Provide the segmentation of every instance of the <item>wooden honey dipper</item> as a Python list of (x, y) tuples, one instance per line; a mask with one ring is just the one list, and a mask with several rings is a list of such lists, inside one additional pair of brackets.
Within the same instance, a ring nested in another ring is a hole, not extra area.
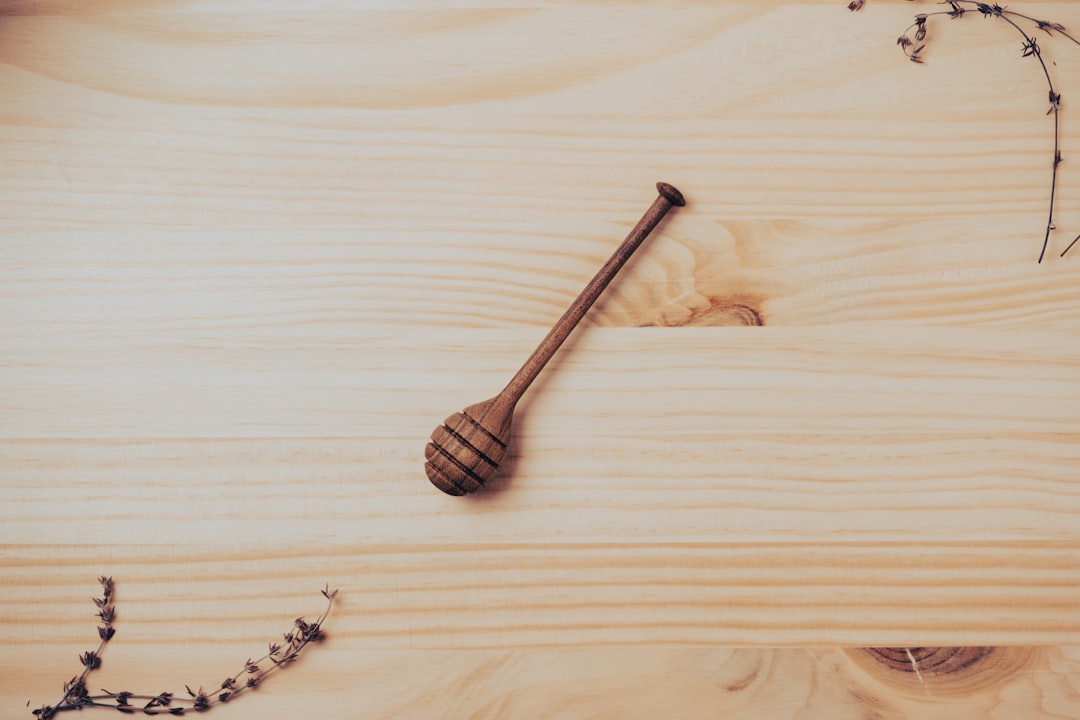
[(682, 194), (674, 186), (661, 182), (656, 185), (659, 195), (612, 256), (582, 291), (503, 390), (493, 398), (467, 407), (461, 412), (453, 414), (433, 432), (425, 451), (425, 470), (428, 478), (435, 486), (447, 494), (459, 496), (479, 490), (496, 475), (508, 447), (513, 414), (518, 401), (620, 269), (672, 207), (686, 205)]

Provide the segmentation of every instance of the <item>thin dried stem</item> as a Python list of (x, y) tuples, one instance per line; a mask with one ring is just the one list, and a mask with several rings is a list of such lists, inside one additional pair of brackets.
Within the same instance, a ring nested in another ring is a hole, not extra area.
[[(1062, 161), (1060, 146), (1060, 120), (1061, 94), (1056, 90), (1052, 76), (1036, 37), (1028, 34), (1021, 23), (1027, 23), (1051, 36), (1060, 36), (1079, 46), (1080, 40), (1068, 32), (1062, 24), (1038, 19), (1009, 9), (996, 3), (991, 4), (972, 0), (948, 0), (942, 3), (950, 9), (917, 15), (914, 21), (898, 39), (897, 43), (911, 62), (922, 63), (929, 17), (946, 16), (952, 19), (962, 18), (969, 11), (976, 11), (985, 18), (995, 18), (1003, 21), (1023, 37), (1022, 57), (1036, 57), (1047, 84), (1050, 107), (1046, 114), (1053, 115), (1053, 149), (1051, 161), (1051, 177), (1046, 227), (1038, 261), (1042, 263), (1048, 248), (1051, 234), (1055, 229), (1054, 218), (1057, 190), (1058, 168)], [(1080, 240), (1079, 236), (1060, 254), (1062, 258)], [(863, 6), (860, 2), (858, 7), (848, 6), (852, 10), (858, 10)]]
[(79, 657), (85, 668), (80, 675), (65, 684), (63, 697), (56, 705), (43, 707), (32, 712), (42, 720), (53, 720), (58, 713), (89, 708), (108, 708), (125, 714), (164, 715), (180, 716), (189, 711), (202, 712), (232, 700), (238, 695), (261, 684), (264, 678), (295, 661), (308, 645), (323, 638), (322, 626), (330, 612), (338, 591), (326, 586), (321, 592), (327, 603), (325, 609), (315, 621), (309, 623), (302, 617), (296, 619), (291, 629), (283, 635), (283, 643), (271, 643), (266, 653), (256, 660), (248, 659), (237, 673), (228, 677), (214, 691), (194, 690), (185, 684), (186, 696), (167, 692), (149, 694), (126, 691), (114, 692), (102, 689), (100, 694), (89, 694), (86, 685), (86, 676), (101, 665), (100, 653), (115, 633), (112, 624), (115, 617), (112, 578), (99, 578), (104, 590), (104, 597), (94, 599), (104, 626), (97, 628), (101, 641), (97, 650), (84, 653)]

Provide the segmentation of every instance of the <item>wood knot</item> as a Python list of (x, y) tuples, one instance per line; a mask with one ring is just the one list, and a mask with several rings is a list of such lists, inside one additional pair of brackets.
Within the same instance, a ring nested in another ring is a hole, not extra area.
[(915, 673), (917, 668), (924, 675), (941, 675), (960, 672), (986, 659), (996, 649), (991, 647), (929, 647), (895, 648), (878, 647), (865, 649), (875, 660), (891, 670), (898, 672)]
[(748, 298), (714, 298), (708, 298), (708, 303), (687, 308), (680, 313), (669, 313), (657, 322), (651, 324), (668, 327), (741, 326), (761, 326), (765, 324), (761, 313), (757, 308), (758, 303)]
[(885, 683), (921, 695), (940, 697), (971, 694), (1006, 682), (1030, 663), (1034, 653), (1033, 648), (1015, 647), (913, 647), (907, 648), (885, 647), (866, 648), (850, 651), (853, 658), (862, 668)]

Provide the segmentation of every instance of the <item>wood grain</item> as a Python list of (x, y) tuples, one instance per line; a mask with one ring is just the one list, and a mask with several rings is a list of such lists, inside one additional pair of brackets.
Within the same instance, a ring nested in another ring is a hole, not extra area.
[[(1080, 372), (1078, 256), (1056, 257), (1080, 230), (1079, 124), (1072, 115), (1080, 48), (1040, 38), (1063, 95), (1059, 205), (1048, 263), (1036, 264), (1046, 209), (1052, 142), (1044, 84), (1012, 31), (977, 17), (935, 24), (923, 67), (906, 62), (894, 42), (921, 4), (872, 0), (856, 15), (840, 2), (594, 2), (340, 3), (0, 0), (0, 622), (0, 717), (30, 717), (28, 707), (54, 700), (92, 636), (94, 577), (117, 577), (121, 620), (99, 682), (155, 690), (214, 682), (304, 614), (318, 613), (323, 582), (342, 588), (327, 642), (235, 712), (254, 717), (418, 717), (1051, 718), (1080, 716)], [(447, 413), (498, 390), (628, 230), (660, 178), (679, 186), (689, 201), (627, 266), (519, 407), (506, 480), (468, 501), (442, 497), (423, 479), (423, 444)], [(1080, 28), (1074, 2), (1041, 2), (1021, 10)]]

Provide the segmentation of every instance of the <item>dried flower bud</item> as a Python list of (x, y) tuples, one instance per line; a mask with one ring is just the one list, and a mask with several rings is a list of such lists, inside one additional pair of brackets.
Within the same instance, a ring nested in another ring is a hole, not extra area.
[(68, 703), (77, 706), (88, 704), (90, 701), (89, 693), (85, 683), (81, 678), (75, 678), (70, 682), (65, 684), (65, 696)]
[(90, 670), (94, 670), (100, 667), (101, 663), (100, 657), (93, 651), (87, 651), (79, 656), (80, 661), (84, 666)]

